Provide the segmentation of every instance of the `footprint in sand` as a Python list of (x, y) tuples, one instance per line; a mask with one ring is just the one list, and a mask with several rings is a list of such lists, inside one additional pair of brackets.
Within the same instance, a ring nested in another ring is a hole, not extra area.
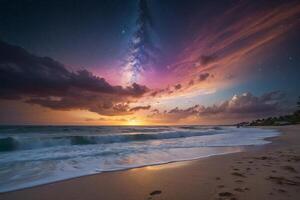
[(234, 191), (241, 192), (249, 191), (250, 189), (246, 187), (244, 188), (235, 188)]
[(299, 182), (292, 180), (288, 179), (284, 177), (269, 176), (269, 177), (266, 178), (266, 179), (274, 182), (280, 185), (290, 185), (299, 186), (300, 184), (300, 182)]
[(232, 193), (228, 192), (220, 192), (219, 195), (221, 197), (231, 197), (234, 195)]
[(239, 183), (243, 183), (245, 182), (241, 180), (237, 180), (234, 182)]
[(244, 192), (245, 191), (241, 188), (235, 188), (234, 191), (240, 192)]
[(234, 194), (230, 192), (221, 192), (218, 194), (220, 198), (218, 199), (223, 200), (224, 199), (237, 200), (236, 196), (235, 198), (234, 195)]
[(160, 190), (155, 190), (151, 192), (150, 195), (152, 196), (161, 194), (163, 192)]
[(291, 166), (284, 166), (281, 168), (290, 172), (297, 173), (297, 170), (294, 170), (296, 169)]
[(286, 193), (286, 190), (282, 189), (278, 189), (277, 191), (281, 193)]
[(271, 160), (272, 158), (273, 157), (262, 156), (260, 157), (256, 157), (256, 159), (261, 160)]
[(159, 195), (163, 192), (160, 190), (155, 190), (150, 193), (149, 194), (150, 196), (146, 199), (148, 200), (152, 200), (153, 199), (155, 195)]
[(232, 175), (240, 177), (246, 177), (244, 174), (236, 172), (234, 172), (230, 174), (232, 174)]

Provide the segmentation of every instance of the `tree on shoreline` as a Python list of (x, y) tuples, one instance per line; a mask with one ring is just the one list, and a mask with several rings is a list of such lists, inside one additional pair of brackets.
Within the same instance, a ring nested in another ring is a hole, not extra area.
[(299, 117), (300, 113), (300, 97), (299, 95), (297, 105), (298, 109), (295, 113), (295, 115), (298, 115)]
[(299, 124), (300, 122), (300, 95), (298, 98), (297, 105), (297, 109), (293, 114), (276, 117), (270, 117), (262, 119), (253, 120), (252, 122), (244, 122), (237, 125), (240, 126), (238, 125), (255, 126), (261, 126), (280, 125)]

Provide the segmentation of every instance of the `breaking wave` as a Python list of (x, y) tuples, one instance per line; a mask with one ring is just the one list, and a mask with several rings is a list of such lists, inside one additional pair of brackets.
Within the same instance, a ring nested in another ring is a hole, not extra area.
[(206, 157), (214, 155), (218, 155), (243, 151), (244, 147), (248, 145), (261, 145), (269, 143), (265, 138), (273, 137), (280, 134), (273, 130), (260, 129), (256, 128), (239, 128), (227, 126), (172, 126), (168, 127), (164, 126), (158, 127), (104, 127), (52, 126), (0, 126), (0, 192), (10, 191), (33, 186), (90, 174), (100, 173), (106, 171), (111, 171), (127, 169), (138, 167)]
[(121, 134), (103, 135), (81, 136), (76, 135), (74, 136), (68, 136), (44, 137), (39, 137), (23, 138), (15, 136), (16, 137), (10, 136), (11, 137), (0, 138), (0, 151), (9, 151), (22, 150), (42, 148), (55, 146), (76, 145), (106, 144), (111, 143), (134, 142), (150, 140), (160, 140), (167, 139), (182, 138), (200, 136), (222, 133), (221, 131), (217, 132), (214, 130), (209, 131), (180, 131), (168, 132), (150, 133), (128, 134)]

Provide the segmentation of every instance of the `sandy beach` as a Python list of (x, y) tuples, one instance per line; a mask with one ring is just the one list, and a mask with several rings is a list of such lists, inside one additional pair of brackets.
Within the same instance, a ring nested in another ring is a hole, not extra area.
[(10, 192), (0, 194), (0, 199), (7, 200), (54, 200), (64, 200), (68, 199), (77, 200), (95, 200), (103, 199), (107, 200), (114, 199), (126, 200), (157, 199), (170, 199), (174, 200), (179, 199), (228, 199), (232, 200), (243, 199), (247, 200), (272, 199), (298, 199), (300, 190), (300, 125), (293, 126), (271, 127), (265, 127), (277, 129), (282, 133), (279, 137), (272, 138), (272, 143), (270, 144), (257, 147), (250, 147), (244, 152), (211, 157), (197, 160), (172, 163), (162, 165), (145, 167), (121, 171), (104, 173), (72, 179), (21, 190)]

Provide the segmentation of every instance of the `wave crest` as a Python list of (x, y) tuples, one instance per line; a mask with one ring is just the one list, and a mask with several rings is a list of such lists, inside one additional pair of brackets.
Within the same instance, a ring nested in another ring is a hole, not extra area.
[(25, 138), (12, 137), (0, 138), (0, 151), (10, 151), (32, 149), (43, 148), (55, 146), (72, 145), (80, 145), (103, 144), (111, 143), (134, 142), (152, 140), (170, 139), (179, 138), (191, 137), (215, 134), (222, 133), (219, 131), (218, 133), (215, 129), (210, 131), (176, 131), (170, 132), (150, 133), (128, 134), (118, 134), (104, 135), (82, 136), (65, 136), (47, 137)]

